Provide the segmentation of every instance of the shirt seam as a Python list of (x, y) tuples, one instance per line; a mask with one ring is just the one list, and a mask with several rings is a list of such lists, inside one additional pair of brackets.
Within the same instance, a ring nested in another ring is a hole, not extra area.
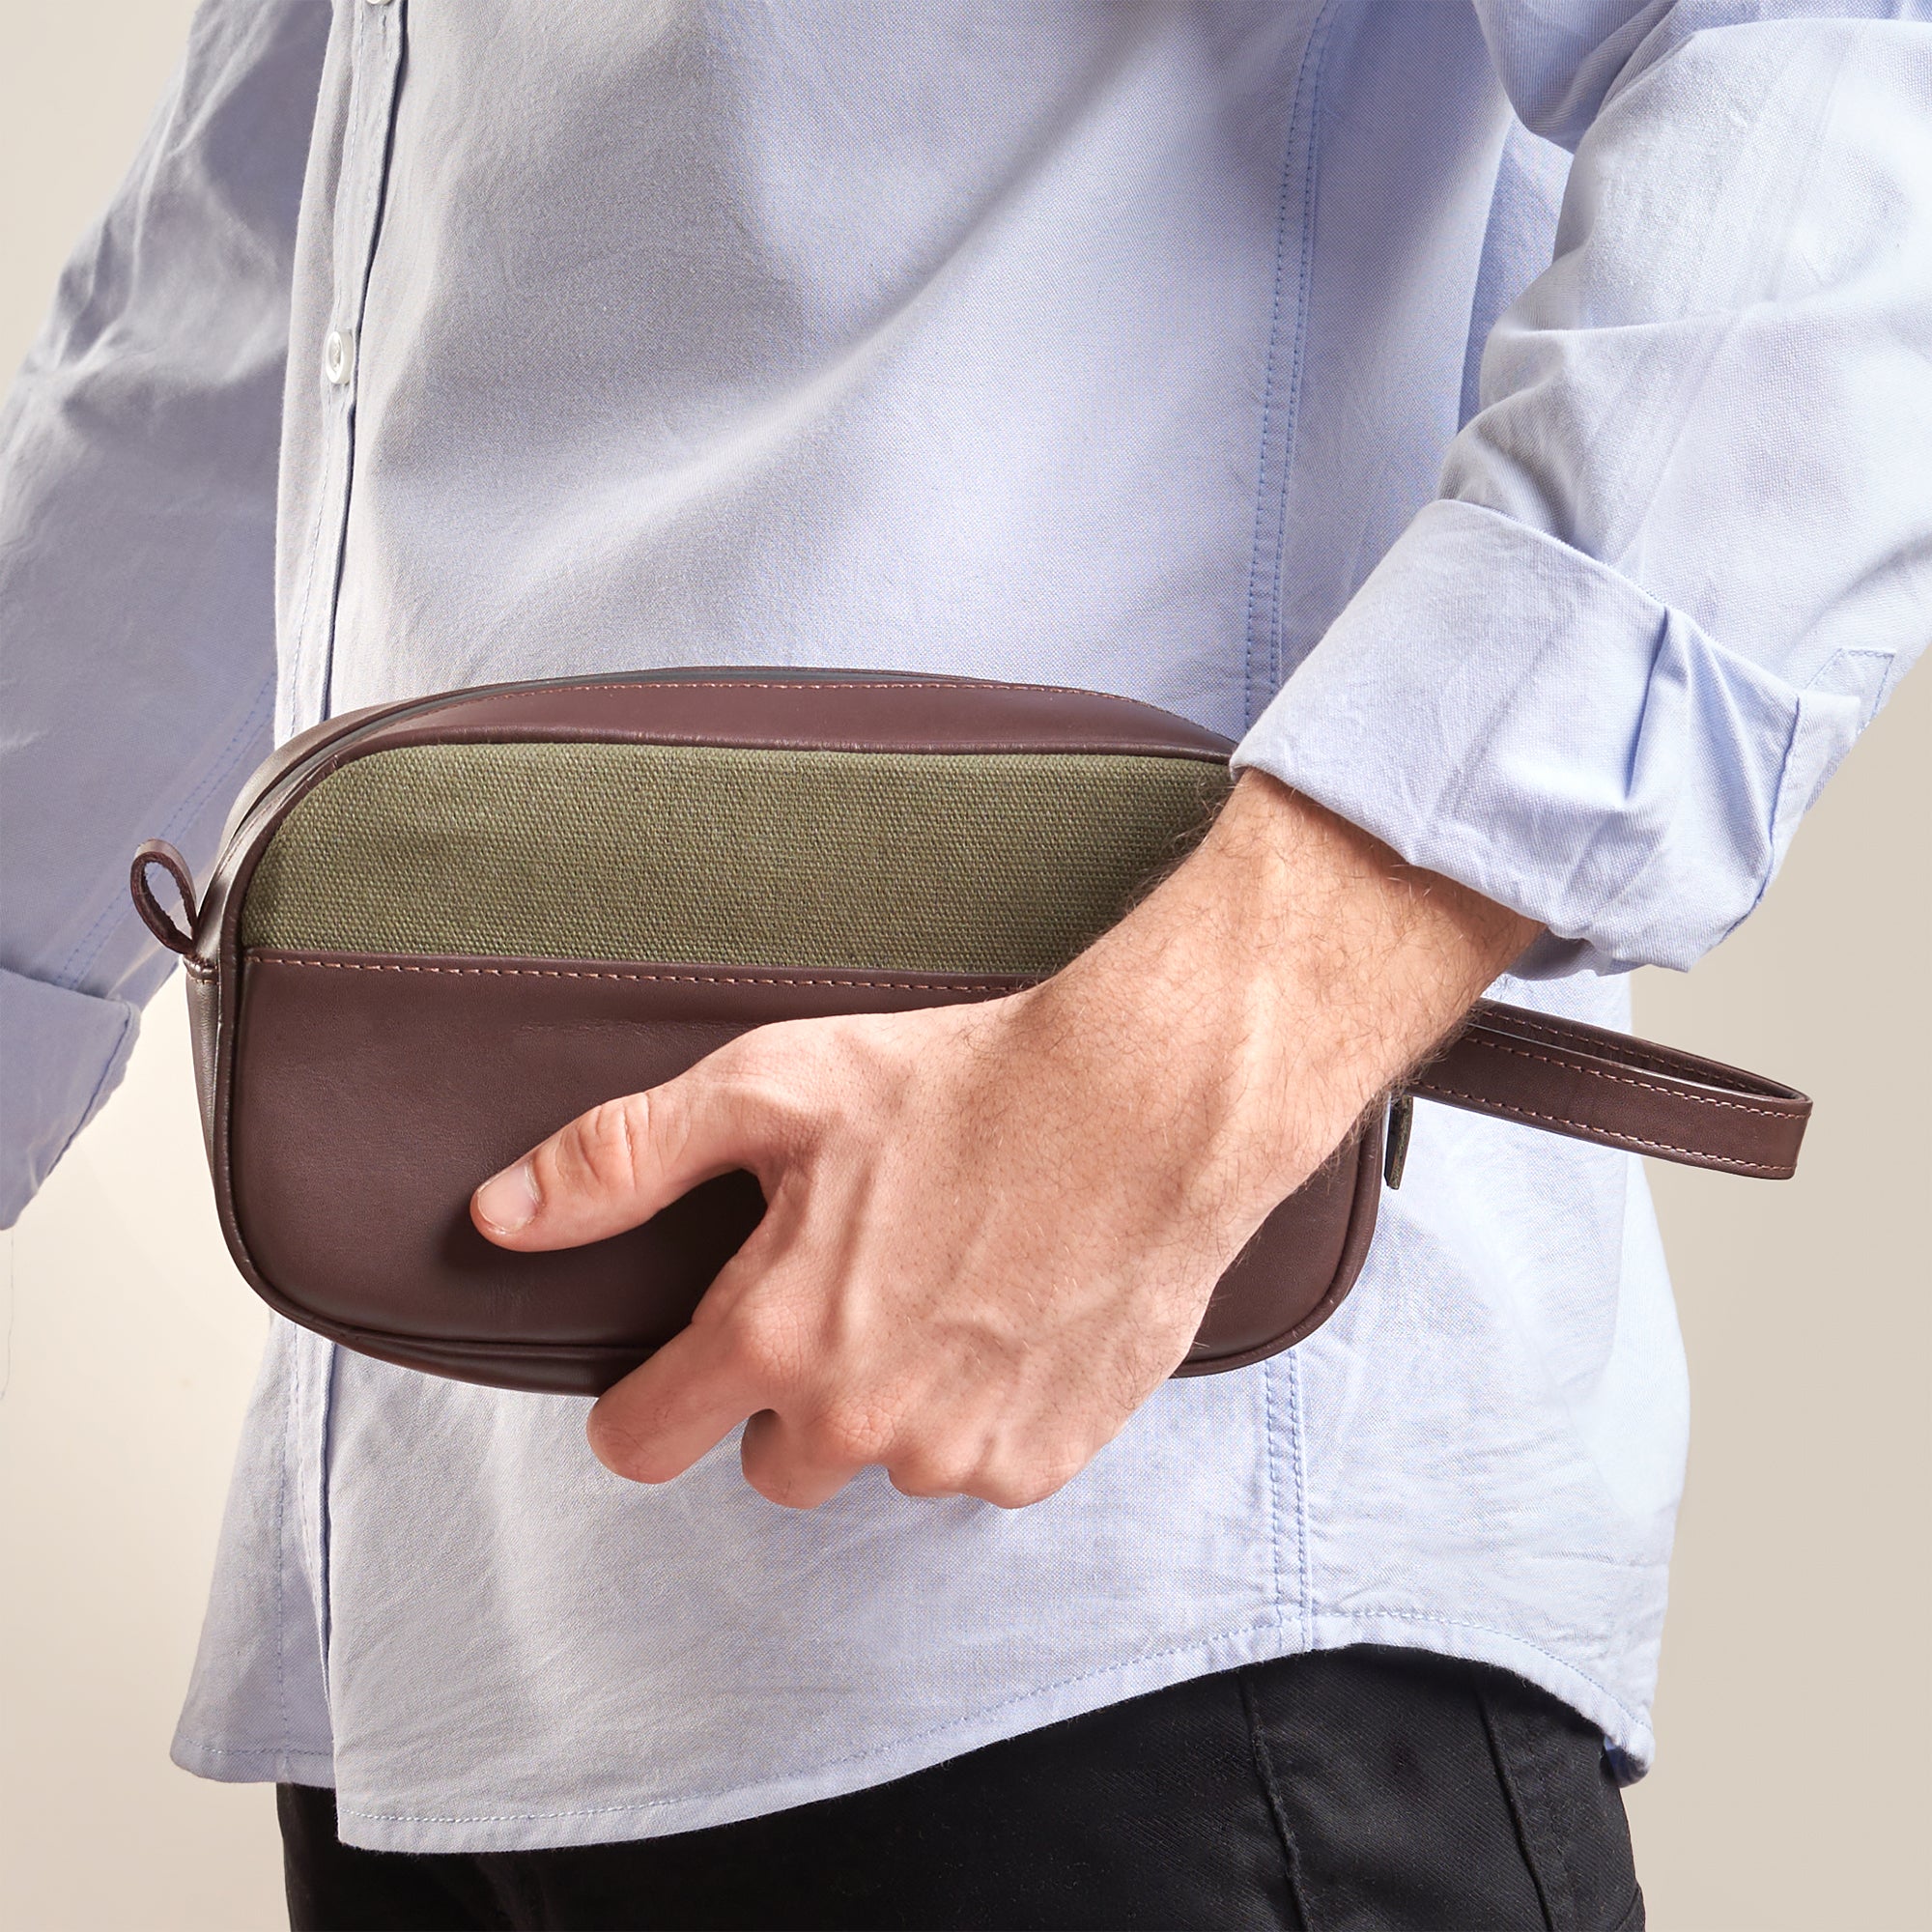
[[(604, 970), (521, 966), (463, 966), (394, 961), (354, 960), (287, 954), (251, 949), (247, 954), (249, 966), (458, 976), (537, 977), (689, 984), (982, 993), (1019, 991), (1039, 983), (1037, 976), (990, 973), (982, 980), (948, 981), (940, 975), (900, 980), (838, 977), (835, 968), (820, 976), (802, 971), (791, 975), (681, 973), (615, 969)], [(1011, 987), (987, 981), (1016, 981)]]
[[(1336, 1), (1327, 0), (1303, 48), (1291, 108), (1276, 212), (1273, 283), (1264, 375), (1255, 512), (1251, 539), (1243, 658), (1243, 725), (1251, 729), (1256, 718), (1256, 660), (1258, 647), (1267, 655), (1269, 682), (1276, 682), (1277, 626), (1281, 570), (1280, 549), (1285, 539), (1288, 484), (1312, 270), (1312, 214), (1318, 138), (1319, 75)], [(1303, 205), (1295, 308), (1295, 332), (1280, 411), (1283, 427), (1282, 456), (1274, 493), (1280, 500), (1276, 520), (1276, 551), (1270, 569), (1272, 608), (1264, 622), (1258, 607), (1265, 514), (1270, 498), (1268, 469), (1276, 413), (1275, 395), (1280, 357), (1289, 197), (1297, 156), (1302, 160)], [(1305, 144), (1300, 140), (1303, 93), (1310, 97)]]
[(1296, 324), (1276, 509), (1277, 526), (1272, 564), (1267, 630), (1265, 641), (1270, 696), (1282, 683), (1282, 588), (1290, 488), (1298, 432), (1300, 384), (1305, 359), (1316, 242), (1320, 147), (1320, 106), (1327, 54), (1338, 0), (1331, 0), (1326, 14), (1318, 21), (1319, 48), (1313, 49), (1315, 62), (1309, 96), (1309, 126), (1303, 182), (1300, 275)]
[(1262, 1456), (1266, 1493), (1267, 1527), (1274, 1620), (1276, 1627), (1281, 1627), (1286, 1619), (1283, 1560), (1280, 1521), (1279, 1492), (1274, 1454), (1275, 1378), (1271, 1370), (1264, 1368), (1260, 1380), (1263, 1408)]
[(1459, 1630), (1500, 1638), (1536, 1654), (1599, 1693), (1624, 1723), (1634, 1729), (1648, 1730), (1648, 1721), (1634, 1713), (1605, 1685), (1574, 1662), (1517, 1631), (1469, 1619), (1462, 1619), (1425, 1610), (1407, 1610), (1367, 1605), (1343, 1612), (1325, 1612), (1356, 1623), (1383, 1620), (1427, 1624), (1445, 1630)]
[(1314, 1598), (1312, 1577), (1312, 1537), (1301, 1363), (1291, 1350), (1287, 1360), (1292, 1398), (1293, 1446), (1294, 1462), (1298, 1581), (1301, 1639), (1307, 1648), (1314, 1648)]
[(175, 1741), (178, 1746), (217, 1757), (286, 1758), (312, 1758), (333, 1760), (332, 1741), (316, 1744), (267, 1744), (256, 1746), (222, 1746), (210, 1741), (179, 1733)]

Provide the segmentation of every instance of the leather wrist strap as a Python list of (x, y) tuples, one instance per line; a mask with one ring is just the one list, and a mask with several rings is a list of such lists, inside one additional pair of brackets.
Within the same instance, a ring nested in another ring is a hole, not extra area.
[(1675, 1162), (1763, 1179), (1791, 1178), (1813, 1103), (1795, 1090), (1739, 1069), (1606, 1030), (1492, 1002), (1478, 1002), (1462, 1031), (1404, 1084), (1404, 1094)]

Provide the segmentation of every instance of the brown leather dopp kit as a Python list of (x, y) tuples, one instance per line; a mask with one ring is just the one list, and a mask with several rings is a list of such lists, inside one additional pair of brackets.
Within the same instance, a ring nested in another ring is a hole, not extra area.
[[(1056, 858), (1055, 830), (1090, 808), (1104, 826), (1179, 773), (1183, 799), (1225, 793), (1229, 743), (1153, 706), (1092, 693), (949, 678), (784, 669), (656, 672), (482, 688), (343, 714), (290, 741), (258, 770), (237, 804), (204, 895), (172, 846), (150, 840), (133, 858), (132, 895), (150, 928), (185, 959), (200, 1106), (222, 1228), (242, 1273), (283, 1316), (369, 1355), (451, 1378), (537, 1391), (598, 1394), (673, 1335), (763, 1212), (758, 1184), (746, 1173), (708, 1181), (637, 1230), (578, 1249), (524, 1255), (494, 1247), (471, 1225), (467, 1203), (480, 1181), (597, 1102), (667, 1082), (743, 1030), (788, 1017), (902, 1009), (1001, 996), (1037, 981), (1056, 959), (1004, 959), (948, 923), (959, 902), (995, 904), (1007, 872), (1026, 862), (1034, 899), (1062, 872), (1087, 909), (1040, 944), (1069, 946), (1150, 883), (1087, 877), (1080, 825)], [(1277, 1207), (1219, 1283), (1180, 1375), (1237, 1369), (1288, 1349), (1328, 1319), (1364, 1265), (1383, 1186), (1400, 1180), (1414, 1098), (1671, 1161), (1772, 1179), (1791, 1176), (1811, 1103), (1789, 1087), (1626, 1036), (1508, 1006), (1481, 1003), (1457, 1035), (1299, 1190)], [(886, 910), (841, 925), (837, 883), (906, 863), (892, 811), (955, 798), (961, 825), (990, 812), (981, 848), (934, 880), (909, 939)], [(747, 801), (747, 877), (704, 887), (650, 851), (667, 786), (701, 781)], [(713, 955), (624, 956), (628, 851), (639, 853), (639, 930), (655, 935), (670, 875), (691, 904), (666, 926), (720, 948), (717, 901), (754, 941)], [(782, 943), (817, 957), (765, 956), (755, 845), (772, 838), (810, 857), (826, 844), (836, 858), (771, 924)], [(842, 798), (850, 770), (883, 817), (814, 827), (803, 806), (767, 810), (770, 796)], [(554, 876), (575, 834), (578, 783), (584, 823), (602, 826), (603, 872), (585, 881)], [(1208, 818), (1160, 831), (1147, 809), (1152, 875), (1198, 838)], [(469, 866), (498, 903), (473, 923), (455, 899)], [(155, 897), (157, 867), (183, 894), (187, 930)], [(504, 878), (527, 843), (546, 874)]]

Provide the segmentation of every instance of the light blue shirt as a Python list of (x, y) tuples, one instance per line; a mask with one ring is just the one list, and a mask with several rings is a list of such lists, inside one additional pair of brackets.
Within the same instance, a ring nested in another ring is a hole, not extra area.
[[(103, 223), (84, 240), (0, 425), (5, 1131), (0, 1218), (11, 1219), (114, 1082), (166, 962), (128, 908), (125, 868), (139, 838), (165, 834), (205, 867), (227, 801), (270, 741), (332, 710), (470, 682), (696, 662), (897, 667), (1085, 685), (1150, 699), (1241, 739), (1241, 755), (1549, 928), (1508, 996), (1618, 1025), (1630, 965), (1688, 966), (1750, 911), (1815, 792), (1925, 636), (1932, 595), (1932, 30), (1920, 9), (1681, 0), (1244, 0), (497, 5), (496, 0), (207, 0), (181, 73)], [(1641, 1769), (1687, 1422), (1683, 1358), (1642, 1175), (1625, 1156), (1425, 1106), (1362, 1284), (1334, 1321), (1283, 1359), (1162, 1389), (1079, 1481), (1030, 1511), (900, 1497), (876, 1471), (814, 1513), (781, 1512), (742, 1484), (733, 1442), (666, 1488), (626, 1485), (589, 1457), (582, 1402), (493, 1392), (383, 1367), (278, 1323), (242, 1443), (205, 1638), (175, 1754), (210, 1776), (334, 1782), (350, 1841), (416, 1850), (553, 1845), (669, 1833), (870, 1784), (1048, 1720), (1240, 1662), (1358, 1641), (1414, 1645), (1509, 1666), (1572, 1702)]]

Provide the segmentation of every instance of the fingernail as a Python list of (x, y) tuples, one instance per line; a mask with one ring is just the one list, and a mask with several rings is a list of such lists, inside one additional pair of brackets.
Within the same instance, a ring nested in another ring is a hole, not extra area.
[(514, 1234), (526, 1226), (536, 1213), (540, 1199), (529, 1163), (525, 1159), (494, 1176), (477, 1190), (474, 1200), (477, 1214), (493, 1230), (501, 1234)]

